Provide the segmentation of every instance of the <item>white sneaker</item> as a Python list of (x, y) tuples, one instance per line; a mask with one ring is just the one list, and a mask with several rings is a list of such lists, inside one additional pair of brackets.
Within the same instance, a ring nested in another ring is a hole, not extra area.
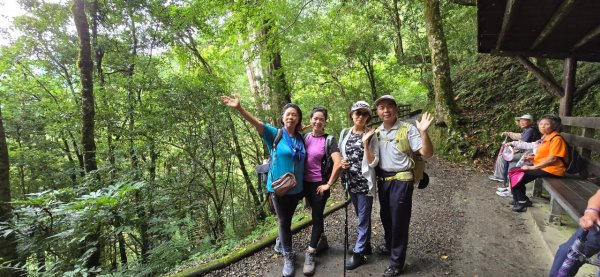
[(488, 179), (495, 181), (502, 182), (504, 182), (504, 179), (500, 177), (498, 177), (494, 175), (490, 175), (489, 174)]
[(495, 193), (499, 196), (504, 197), (512, 197), (512, 193), (510, 191), (506, 191), (502, 192), (498, 191)]
[(508, 187), (498, 187), (497, 190), (497, 192), (502, 192), (509, 191)]

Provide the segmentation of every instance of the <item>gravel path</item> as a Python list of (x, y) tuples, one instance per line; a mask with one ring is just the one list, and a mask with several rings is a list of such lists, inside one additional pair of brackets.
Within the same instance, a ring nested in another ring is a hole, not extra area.
[[(507, 203), (508, 199), (499, 197), (494, 194), (497, 183), (487, 180), (486, 174), (464, 166), (458, 167), (434, 157), (429, 162), (427, 173), (432, 177), (429, 187), (422, 190), (415, 189), (407, 263), (407, 267), (403, 276), (544, 276), (551, 261), (547, 251), (541, 247), (541, 238), (533, 229), (533, 224), (527, 215), (512, 212)], [(325, 218), (325, 229), (331, 247), (328, 251), (317, 256), (317, 266), (315, 276), (343, 276), (344, 208)], [(223, 269), (211, 272), (206, 276), (280, 276), (281, 272), (282, 258), (274, 253), (270, 247)], [(347, 276), (380, 276), (388, 265), (387, 257), (376, 254), (369, 257), (368, 263), (352, 271), (347, 271)], [(296, 276), (302, 276), (303, 252), (308, 243), (310, 228), (307, 228), (294, 235), (294, 247), (297, 251)], [(383, 230), (379, 218), (379, 201), (374, 202), (372, 243), (375, 247), (383, 242)], [(356, 220), (353, 210), (349, 208), (348, 213), (350, 240), (351, 245), (356, 237), (354, 228)], [(341, 198), (342, 194), (338, 187), (334, 192), (332, 197)]]

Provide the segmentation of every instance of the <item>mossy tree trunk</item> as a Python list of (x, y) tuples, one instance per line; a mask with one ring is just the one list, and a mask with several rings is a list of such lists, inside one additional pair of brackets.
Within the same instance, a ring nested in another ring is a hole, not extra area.
[(267, 64), (265, 77), (267, 78), (269, 102), (272, 103), (271, 110), (274, 119), (273, 123), (277, 126), (279, 123), (279, 113), (284, 105), (291, 102), (291, 94), (287, 84), (285, 70), (283, 67), (281, 53), (276, 35), (273, 31), (273, 21), (268, 19), (263, 22), (262, 34), (265, 44), (263, 48), (264, 54), (264, 59)]
[[(97, 170), (95, 137), (94, 133), (95, 129), (95, 108), (93, 75), (93, 64), (91, 50), (91, 39), (89, 27), (85, 11), (85, 0), (74, 0), (72, 10), (79, 41), (79, 51), (78, 66), (80, 75), (82, 95), (81, 99), (82, 115), (82, 137), (84, 168), (86, 174), (93, 171)], [(94, 250), (85, 263), (87, 268), (97, 267), (101, 266), (101, 260), (102, 245), (98, 243), (99, 237), (99, 228), (91, 227), (94, 229), (91, 234), (86, 237), (82, 251), (84, 252), (89, 248), (93, 248)]]
[[(0, 221), (9, 222), (11, 219), (12, 208), (10, 203), (11, 197), (9, 174), (9, 167), (10, 169), (8, 150), (5, 133), (3, 125), (1, 109), (0, 111)], [(12, 234), (5, 237), (0, 235), (0, 261), (16, 261), (18, 257), (16, 250), (16, 239), (13, 232)], [(6, 268), (0, 267), (0, 276), (17, 276), (19, 272)]]
[(450, 74), (450, 67), (445, 36), (443, 30), (443, 26), (439, 8), (439, 0), (424, 0), (425, 20), (429, 47), (431, 52), (433, 83), (433, 87), (435, 95), (435, 114), (436, 124), (443, 126), (452, 127), (454, 119), (454, 107), (452, 85)]

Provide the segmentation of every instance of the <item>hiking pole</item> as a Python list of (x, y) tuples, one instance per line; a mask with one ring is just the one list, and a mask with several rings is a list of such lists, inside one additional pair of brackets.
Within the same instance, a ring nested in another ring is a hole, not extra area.
[(346, 202), (344, 208), (345, 212), (344, 229), (344, 235), (343, 264), (342, 263), (343, 271), (343, 276), (346, 277), (346, 269), (345, 267), (347, 258), (348, 240), (348, 187), (348, 182), (349, 182), (348, 178), (347, 171), (344, 171), (346, 182), (344, 182), (344, 201)]

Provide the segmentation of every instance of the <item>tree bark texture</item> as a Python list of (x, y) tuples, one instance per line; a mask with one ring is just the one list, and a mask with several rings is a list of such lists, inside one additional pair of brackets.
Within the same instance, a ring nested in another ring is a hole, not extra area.
[(393, 20), (395, 32), (395, 43), (394, 41), (395, 47), (395, 53), (397, 61), (399, 62), (402, 58), (404, 54), (403, 48), (403, 44), (401, 32), (402, 23), (398, 7), (398, 0), (393, 0)]
[(281, 55), (276, 38), (273, 37), (271, 25), (273, 24), (271, 20), (265, 20), (263, 30), (263, 40), (266, 44), (264, 48), (265, 52), (265, 57), (268, 63), (267, 72), (267, 77), (269, 88), (270, 102), (276, 104), (273, 105), (271, 110), (276, 123), (278, 123), (279, 113), (284, 105), (291, 102), (291, 95), (286, 81), (284, 68), (283, 68)]
[(454, 120), (453, 97), (452, 84), (450, 74), (450, 67), (446, 42), (443, 30), (443, 25), (439, 7), (439, 0), (424, 0), (425, 20), (429, 46), (431, 52), (433, 84), (435, 95), (435, 114), (436, 124), (444, 126), (452, 126)]
[[(9, 173), (10, 166), (7, 142), (3, 125), (3, 120), (1, 110), (0, 111), (0, 221), (10, 221), (11, 219), (12, 208), (10, 204), (11, 199), (11, 195)], [(18, 257), (16, 250), (16, 240), (14, 233), (6, 237), (0, 236), (0, 260), (7, 261), (16, 261)], [(0, 267), (0, 276), (17, 276), (18, 272), (16, 271)]]
[[(269, 90), (263, 73), (264, 71), (260, 59), (260, 53), (263, 49), (257, 39), (261, 34), (251, 33), (249, 36), (249, 40), (250, 44), (248, 49), (244, 49), (243, 53), (243, 57), (246, 68), (246, 74), (252, 94), (254, 97), (258, 117), (266, 123), (273, 125), (276, 123), (274, 118), (267, 112), (272, 110), (272, 106), (269, 99)], [(242, 38), (239, 44), (243, 44)]]
[[(90, 34), (89, 27), (85, 11), (85, 0), (74, 0), (72, 8), (72, 11), (77, 31), (79, 42), (79, 55), (78, 66), (80, 73), (82, 92), (81, 104), (82, 106), (82, 134), (83, 156), (85, 173), (89, 173), (93, 171), (97, 170), (95, 138), (94, 132), (95, 124), (94, 120), (95, 114), (95, 110), (93, 78), (93, 64), (91, 51)], [(98, 229), (84, 240), (82, 252), (91, 247), (95, 249), (87, 260), (85, 264), (87, 268), (98, 267), (102, 264), (100, 263), (101, 253), (101, 245), (98, 243), (99, 237)]]
[(82, 108), (82, 138), (84, 165), (85, 172), (88, 173), (97, 169), (96, 156), (96, 149), (94, 137), (94, 130), (95, 124), (94, 119), (95, 115), (94, 88), (92, 72), (93, 72), (93, 64), (91, 52), (90, 37), (89, 27), (85, 12), (84, 0), (75, 0), (73, 5), (72, 10), (80, 44), (78, 67), (80, 72), (82, 91), (82, 98), (81, 102)]

